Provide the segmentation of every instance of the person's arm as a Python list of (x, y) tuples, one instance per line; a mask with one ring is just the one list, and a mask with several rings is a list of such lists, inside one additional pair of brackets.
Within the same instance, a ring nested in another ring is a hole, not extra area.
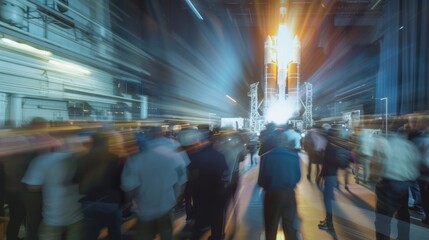
[(45, 180), (44, 176), (45, 176), (44, 170), (46, 169), (46, 165), (45, 167), (43, 163), (44, 158), (48, 156), (50, 154), (48, 153), (35, 158), (35, 159), (31, 160), (31, 161), (23, 178), (21, 181), (24, 183), (29, 191), (40, 191)]
[(137, 172), (136, 166), (132, 166), (134, 162), (132, 158), (129, 158), (126, 162), (122, 171), (121, 180), (121, 188), (125, 193), (125, 202), (131, 202), (132, 198), (137, 194), (138, 190), (138, 188), (140, 185), (139, 179), (136, 170)]
[(265, 188), (267, 187), (266, 176), (265, 169), (266, 161), (266, 157), (264, 156), (263, 155), (260, 161), (260, 164), (258, 180), (258, 185), (263, 188)]

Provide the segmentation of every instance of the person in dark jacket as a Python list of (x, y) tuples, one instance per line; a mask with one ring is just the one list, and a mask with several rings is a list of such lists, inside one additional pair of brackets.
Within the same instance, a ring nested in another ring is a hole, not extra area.
[(286, 146), (288, 141), (287, 136), (283, 131), (276, 131), (271, 137), (276, 144), (273, 148), (261, 156), (258, 183), (265, 191), (264, 204), (265, 236), (267, 240), (272, 240), (276, 239), (278, 224), (281, 217), (283, 230), (286, 239), (298, 239), (298, 222), (297, 205), (294, 190), (301, 177), (300, 160), (296, 150), (287, 148)]
[(108, 239), (117, 240), (121, 239), (121, 233), (122, 213), (121, 209), (122, 205), (123, 193), (120, 188), (122, 167), (121, 159), (109, 149), (109, 140), (113, 135), (106, 132), (100, 132), (92, 136), (92, 147), (90, 151), (79, 160), (78, 166), (74, 180), (79, 186), (79, 192), (85, 196), (81, 200), (84, 216), (84, 224), (85, 240), (95, 240), (99, 238), (100, 231), (103, 227), (107, 227), (109, 235)]
[(338, 169), (347, 167), (345, 164), (349, 161), (348, 157), (352, 157), (351, 156), (350, 152), (345, 148), (341, 138), (340, 130), (336, 128), (331, 128), (328, 132), (328, 143), (325, 150), (323, 163), (322, 168), (321, 176), (323, 177), (324, 181), (323, 196), (326, 213), (326, 218), (319, 223), (318, 228), (324, 230), (334, 230), (333, 224), (332, 213), (332, 201), (334, 198), (334, 188), (338, 185), (337, 174)]
[(214, 148), (213, 143), (208, 141), (208, 133), (200, 131), (200, 136), (195, 144), (193, 144), (193, 148), (188, 151), (190, 163), (188, 166), (189, 174), (189, 181), (191, 194), (193, 201), (193, 208), (195, 216), (195, 223), (191, 240), (198, 240), (204, 232), (204, 228), (209, 225), (211, 228), (211, 235), (209, 239), (216, 240), (220, 240), (224, 238), (224, 225), (227, 193), (228, 175), (228, 166), (224, 156)]

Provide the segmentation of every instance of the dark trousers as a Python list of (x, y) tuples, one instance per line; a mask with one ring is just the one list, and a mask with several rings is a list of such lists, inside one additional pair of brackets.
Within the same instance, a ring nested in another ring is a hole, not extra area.
[(134, 240), (151, 240), (155, 239), (156, 235), (159, 233), (161, 240), (173, 240), (173, 227), (172, 212), (168, 212), (168, 213), (156, 219), (152, 220), (140, 220), (136, 227), (137, 233)]
[(24, 191), (21, 196), (23, 202), (25, 206), (26, 216), (26, 240), (38, 240), (38, 234), (39, 226), (42, 220), (42, 192), (38, 191), (36, 192)]
[(429, 221), (429, 182), (420, 180), (419, 183), (421, 194), (422, 205), (423, 211), (424, 211), (426, 215), (425, 219), (427, 220), (425, 221)]
[(210, 226), (211, 230), (211, 240), (222, 240), (224, 237), (224, 224), (226, 208), (226, 197), (224, 193), (222, 197), (211, 198), (204, 196), (195, 196), (194, 200), (195, 219), (195, 223), (194, 227), (192, 240), (199, 240), (203, 233), (204, 227)]
[(26, 215), (25, 212), (25, 206), (21, 198), (21, 193), (17, 192), (7, 192), (6, 194), (6, 198), (9, 208), (9, 213), (10, 217), (9, 222), (7, 228), (7, 239), (10, 240), (17, 240), (19, 231), (21, 225), (24, 221)]
[(85, 240), (97, 240), (99, 235), (102, 228), (107, 227), (108, 231), (108, 240), (121, 240), (121, 233), (122, 213), (118, 203), (94, 202), (86, 201), (82, 202), (84, 217), (84, 232)]
[(38, 229), (42, 219), (42, 196), (41, 192), (28, 192), (7, 192), (6, 196), (10, 211), (10, 220), (7, 229), (7, 239), (11, 239), (14, 240), (18, 238), (19, 229), (21, 225), (25, 219), (26, 233), (26, 240), (38, 240)]
[(282, 220), (282, 226), (286, 240), (293, 240), (298, 239), (298, 226), (297, 205), (295, 195), (293, 188), (288, 190), (266, 191), (264, 198), (264, 212), (265, 230), (266, 240), (275, 240), (276, 238), (277, 230), (280, 219)]
[(403, 240), (409, 240), (410, 222), (410, 216), (408, 210), (409, 187), (414, 183), (407, 181), (399, 181), (384, 179), (376, 184), (376, 195), (377, 199), (376, 204), (376, 217), (375, 221), (376, 235), (376, 240), (390, 240), (390, 230), (391, 220), (395, 213), (398, 221), (398, 239)]
[(327, 223), (332, 224), (333, 220), (332, 221), (333, 211), (332, 203), (334, 199), (334, 190), (338, 183), (337, 176), (326, 176), (325, 175), (324, 180), (323, 199), (326, 212), (326, 219)]
[(316, 180), (320, 173), (320, 165), (322, 162), (323, 156), (323, 152), (319, 151), (314, 151), (310, 150), (312, 151), (308, 151), (308, 158), (309, 158), (307, 174), (307, 177), (310, 181), (311, 177), (312, 169), (312, 165), (315, 164), (316, 166)]

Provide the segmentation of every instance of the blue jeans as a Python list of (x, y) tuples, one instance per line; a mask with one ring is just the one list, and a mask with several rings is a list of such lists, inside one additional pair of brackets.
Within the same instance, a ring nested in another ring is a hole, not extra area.
[(324, 202), (326, 213), (326, 220), (328, 223), (332, 223), (332, 202), (334, 199), (334, 190), (337, 185), (337, 176), (325, 176), (324, 179), (324, 185), (323, 194)]
[(99, 235), (102, 228), (107, 227), (109, 235), (107, 239), (112, 240), (121, 240), (121, 234), (122, 212), (118, 203), (93, 202), (87, 201), (82, 202), (83, 207), (83, 211), (85, 219), (84, 223), (85, 235), (85, 240), (97, 240)]

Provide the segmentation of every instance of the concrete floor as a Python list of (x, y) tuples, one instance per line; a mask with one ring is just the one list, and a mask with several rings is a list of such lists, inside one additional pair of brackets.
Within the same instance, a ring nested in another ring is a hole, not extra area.
[[(344, 171), (340, 171), (339, 175), (340, 187), (335, 191), (334, 212), (334, 223), (335, 233), (319, 230), (317, 226), (320, 220), (324, 219), (325, 216), (321, 189), (313, 181), (311, 182), (306, 179), (306, 168), (308, 160), (306, 154), (301, 153), (303, 174), (301, 180), (296, 190), (298, 206), (298, 212), (300, 219), (300, 231), (302, 235), (302, 239), (314, 240), (337, 239), (346, 240), (375, 239), (374, 222), (375, 216), (374, 212), (375, 200), (375, 196), (370, 186), (365, 186), (355, 183), (353, 175), (349, 174), (349, 191), (344, 189)], [(250, 166), (250, 161), (248, 157), (242, 164), (242, 172), (240, 188), (238, 190), (238, 199), (232, 211), (228, 212), (226, 226), (226, 239), (249, 240), (260, 240), (265, 239), (262, 213), (263, 199), (263, 190), (256, 185), (258, 174), (258, 166)], [(414, 240), (423, 239), (429, 239), (429, 228), (422, 225), (419, 219), (423, 217), (411, 212), (412, 220), (410, 239)], [(184, 221), (184, 217), (177, 219), (175, 226), (175, 231), (178, 232), (183, 227)], [(397, 234), (396, 229), (396, 220), (392, 220), (392, 237), (394, 240)], [(276, 239), (285, 239), (280, 226)], [(209, 232), (202, 238), (207, 239)]]

